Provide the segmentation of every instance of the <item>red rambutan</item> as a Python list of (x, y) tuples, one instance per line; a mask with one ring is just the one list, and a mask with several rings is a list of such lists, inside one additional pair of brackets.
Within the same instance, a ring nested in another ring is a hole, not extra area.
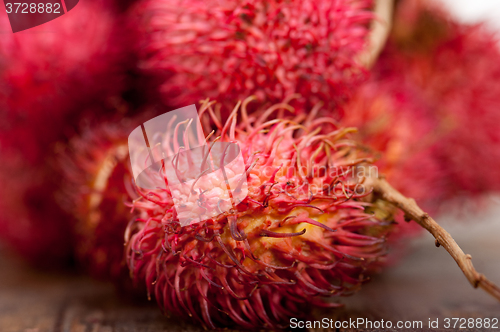
[(429, 112), (437, 118), (438, 126), (441, 132), (436, 141), (435, 155), (446, 172), (445, 197), (452, 197), (461, 194), (468, 195), (500, 190), (500, 45), (495, 37), (482, 26), (466, 26), (450, 23), (448, 35), (432, 53), (422, 58), (418, 56), (409, 58), (407, 69), (408, 80), (412, 81), (421, 91), (422, 96), (428, 104)]
[[(369, 167), (371, 158), (353, 142), (344, 138), (352, 129), (339, 127), (329, 118), (315, 118), (316, 112), (307, 117), (303, 114), (293, 119), (266, 120), (269, 116), (280, 108), (290, 108), (285, 104), (275, 105), (266, 111), (248, 116), (246, 112), (247, 100), (241, 104), (242, 121), (237, 125), (236, 118), (240, 103), (236, 107), (224, 127), (214, 114), (213, 102), (203, 101), (199, 116), (210, 114), (218, 130), (209, 142), (211, 147), (218, 142), (232, 142), (239, 145), (245, 165), (242, 178), (247, 180), (248, 194), (239, 204), (224, 212), (200, 222), (182, 227), (178, 206), (171, 188), (146, 190), (136, 187), (137, 194), (131, 206), (140, 217), (130, 224), (127, 230), (127, 260), (131, 273), (136, 281), (144, 282), (163, 310), (183, 317), (191, 316), (209, 327), (237, 325), (243, 328), (278, 328), (293, 316), (302, 318), (311, 304), (326, 305), (321, 298), (352, 294), (366, 279), (367, 270), (385, 254), (385, 237), (391, 229), (391, 208), (366, 202), (362, 199), (367, 195), (354, 172), (362, 165)], [(215, 199), (220, 210), (224, 181), (216, 175), (211, 174), (201, 180), (201, 174), (194, 180), (211, 182), (218, 190), (206, 190), (198, 195), (198, 204), (192, 207), (193, 212), (208, 210)], [(226, 171), (235, 197), (241, 185), (234, 186), (233, 167), (228, 163)], [(164, 151), (177, 150), (175, 139), (162, 146)], [(190, 166), (189, 160), (187, 165), (173, 166), (180, 177)], [(167, 185), (168, 174), (164, 166), (160, 174)], [(167, 127), (159, 135), (169, 135)]]
[(72, 10), (51, 22), (17, 33), (12, 33), (6, 13), (0, 14), (0, 28), (3, 32), (0, 42), (0, 150), (3, 165), (0, 176), (9, 180), (0, 190), (0, 195), (5, 203), (0, 221), (1, 237), (19, 251), (36, 262), (48, 261), (55, 262), (62, 256), (67, 257), (71, 255), (71, 217), (57, 206), (54, 197), (61, 184), (59, 170), (53, 163), (57, 142), (64, 142), (74, 126), (80, 122), (83, 113), (87, 114), (89, 109), (105, 109), (94, 105), (102, 103), (111, 103), (125, 86), (124, 68), (128, 64), (131, 52), (125, 49), (126, 44), (120, 39), (121, 17), (117, 15), (109, 2), (86, 1), (80, 3)]
[(140, 51), (142, 55), (142, 67), (149, 71), (162, 72), (163, 82), (161, 88), (167, 104), (179, 107), (194, 103), (207, 97), (220, 100), (228, 112), (236, 102), (251, 94), (268, 105), (279, 102), (297, 93), (304, 96), (303, 101), (313, 105), (320, 101), (324, 102), (333, 110), (335, 105), (344, 99), (364, 76), (365, 70), (356, 59), (365, 46), (370, 22), (374, 16), (371, 10), (372, 0), (311, 1), (211, 1), (189, 0), (185, 1), (142, 1), (136, 9), (141, 35)]
[[(499, 189), (499, 176), (500, 158), (498, 151), (500, 128), (496, 119), (499, 115), (500, 97), (500, 86), (497, 81), (500, 53), (491, 36), (480, 26), (467, 26), (454, 22), (443, 9), (425, 1), (402, 1), (397, 8), (392, 33), (387, 45), (372, 70), (371, 78), (358, 89), (353, 98), (344, 106), (345, 114), (341, 124), (359, 128), (357, 139), (380, 153), (381, 158), (375, 163), (393, 186), (406, 195), (413, 198), (427, 211), (432, 213), (442, 211), (443, 203), (457, 199), (476, 195)], [(420, 229), (416, 224), (401, 222), (389, 239), (401, 244), (405, 242), (405, 237), (417, 234)], [(398, 215), (395, 220), (402, 221), (404, 215)], [(477, 166), (478, 155), (483, 156)]]
[[(362, 86), (345, 106), (345, 116), (342, 121), (342, 125), (357, 127), (359, 131), (354, 135), (355, 139), (372, 149), (378, 158), (375, 164), (379, 170), (394, 187), (405, 195), (414, 199), (429, 212), (436, 212), (440, 205), (445, 201), (444, 192), (444, 184), (446, 180), (446, 171), (433, 152), (436, 138), (435, 134), (436, 124), (433, 117), (426, 114), (426, 104), (408, 83), (399, 79), (399, 73), (393, 73), (393, 75), (373, 78)], [(421, 233), (421, 227), (415, 223), (405, 223), (403, 214), (398, 214), (395, 219), (400, 223), (389, 238), (400, 249), (406, 248), (407, 239)], [(400, 257), (404, 250), (394, 250), (392, 258)]]
[(498, 41), (482, 26), (468, 26), (454, 22), (444, 10), (426, 1), (405, 1), (400, 3), (396, 13), (392, 35), (385, 49), (372, 71), (372, 77), (358, 92), (346, 109), (345, 125), (357, 126), (363, 135), (362, 141), (384, 154), (378, 165), (383, 173), (405, 194), (413, 197), (427, 209), (435, 210), (445, 201), (464, 194), (468, 196), (500, 189), (500, 157), (499, 152), (500, 136), (500, 83), (500, 53)]

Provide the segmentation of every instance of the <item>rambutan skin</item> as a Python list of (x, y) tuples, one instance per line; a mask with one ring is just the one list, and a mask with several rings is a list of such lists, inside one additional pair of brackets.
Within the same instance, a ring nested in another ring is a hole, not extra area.
[(333, 1), (202, 1), (198, 0), (178, 1), (142, 1), (136, 8), (140, 40), (141, 66), (147, 71), (162, 72), (163, 80), (161, 90), (168, 105), (179, 107), (195, 103), (207, 97), (220, 100), (228, 112), (236, 102), (251, 94), (268, 105), (279, 102), (295, 94), (300, 94), (305, 98), (299, 100), (312, 106), (321, 101), (332, 108), (350, 94), (350, 90), (364, 77), (364, 69), (356, 60), (357, 54), (365, 48), (365, 41), (373, 15), (370, 11), (372, 0), (353, 1), (349, 0)]
[[(352, 129), (337, 128), (331, 118), (316, 118), (319, 108), (308, 117), (301, 115), (291, 119), (266, 120), (273, 113), (290, 106), (282, 104), (248, 117), (246, 110), (248, 100), (236, 106), (225, 126), (216, 118), (217, 132), (212, 138), (220, 135), (220, 142), (237, 142), (242, 152), (246, 171), (243, 175), (248, 185), (248, 196), (231, 210), (201, 222), (182, 227), (178, 220), (178, 215), (170, 189), (146, 190), (136, 187), (137, 193), (131, 206), (139, 216), (127, 229), (127, 260), (130, 271), (136, 282), (145, 283), (151, 295), (155, 297), (163, 311), (184, 317), (193, 317), (207, 327), (213, 328), (236, 325), (241, 328), (283, 328), (291, 317), (304, 317), (312, 304), (325, 305), (324, 297), (351, 295), (365, 280), (369, 270), (386, 252), (385, 237), (391, 229), (391, 213), (384, 221), (378, 218), (384, 211), (377, 211), (378, 206), (367, 202), (358, 178), (351, 173), (360, 165), (369, 165), (371, 160), (354, 142), (344, 138)], [(201, 118), (207, 113), (214, 117), (213, 103), (205, 99), (200, 108)], [(241, 105), (241, 123), (236, 123), (237, 112)]]
[(86, 123), (66, 144), (59, 144), (55, 166), (62, 178), (61, 184), (57, 190), (57, 201), (60, 207), (73, 218), (70, 222), (74, 235), (73, 244), (78, 269), (98, 279), (110, 281), (130, 295), (143, 291), (143, 287), (134, 291), (124, 259), (124, 236), (127, 225), (134, 216), (125, 204), (134, 192), (132, 185), (133, 176), (130, 168), (129, 151), (127, 139), (132, 129), (156, 114), (154, 107), (145, 106), (139, 109), (126, 111), (130, 113), (140, 113), (140, 115), (128, 118), (119, 115), (103, 121), (99, 119)]

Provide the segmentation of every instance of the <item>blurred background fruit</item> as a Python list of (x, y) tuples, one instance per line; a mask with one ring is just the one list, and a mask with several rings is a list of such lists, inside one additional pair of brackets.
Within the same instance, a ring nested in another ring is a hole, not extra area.
[(270, 104), (280, 102), (298, 93), (302, 95), (303, 99), (294, 100), (310, 107), (321, 101), (337, 112), (338, 104), (347, 98), (355, 86), (365, 78), (366, 71), (356, 58), (365, 49), (370, 23), (374, 16), (370, 10), (373, 5), (371, 0), (309, 1), (168, 1), (140, 1), (132, 14), (138, 22), (140, 59), (139, 66), (147, 72), (158, 73), (162, 82), (160, 89), (165, 103), (174, 107), (181, 107), (208, 98), (221, 101), (223, 113), (227, 116), (236, 102), (250, 95), (256, 95), (260, 101)]
[(0, 152), (2, 156), (1, 177), (6, 179), (0, 191), (0, 200), (3, 212), (0, 218), (0, 237), (36, 264), (63, 265), (72, 259), (72, 217), (56, 205), (55, 194), (64, 181), (54, 163), (55, 155), (58, 145), (66, 143), (68, 138), (76, 134), (82, 120), (104, 118), (112, 114), (125, 114), (121, 102), (133, 85), (127, 71), (134, 67), (134, 55), (127, 46), (125, 34), (128, 29), (121, 10), (112, 1), (84, 1), (71, 11), (55, 20), (28, 30), (13, 34), (10, 30), (7, 15), (3, 12), (0, 17), (0, 77)]
[[(357, 59), (366, 47), (373, 15), (370, 11), (371, 1), (272, 2), (265, 4), (257, 1), (232, 3), (191, 1), (175, 2), (145, 0), (124, 2), (100, 1), (83, 2), (59, 19), (22, 33), (11, 34), (5, 16), (0, 16), (0, 29), (7, 31), (0, 39), (0, 146), (2, 161), (0, 168), (0, 237), (23, 256), (40, 265), (66, 265), (76, 256), (78, 264), (95, 276), (125, 279), (122, 253), (125, 226), (133, 217), (123, 203), (130, 196), (126, 148), (127, 131), (140, 120), (210, 97), (220, 99), (226, 106), (214, 111), (226, 117), (239, 98), (253, 93), (266, 105), (288, 99), (299, 110), (309, 110), (322, 101), (327, 114), (344, 126), (358, 126), (358, 139), (379, 156), (378, 169), (403, 193), (414, 198), (428, 211), (440, 213), (444, 203), (459, 199), (476, 202), (483, 194), (498, 190), (500, 185), (500, 124), (500, 72), (498, 42), (485, 26), (460, 23), (432, 1), (398, 1), (395, 10), (392, 32), (386, 46), (370, 72)], [(401, 222), (394, 240), (415, 233), (415, 224)], [(250, 103), (249, 112), (256, 111)]]

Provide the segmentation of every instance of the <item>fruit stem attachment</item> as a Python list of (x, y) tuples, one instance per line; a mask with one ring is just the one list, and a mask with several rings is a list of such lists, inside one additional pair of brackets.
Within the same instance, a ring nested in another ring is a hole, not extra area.
[(500, 301), (500, 288), (490, 281), (482, 274), (477, 272), (473, 266), (471, 255), (465, 254), (448, 232), (443, 228), (431, 217), (420, 208), (412, 198), (407, 198), (389, 184), (385, 179), (371, 177), (366, 179), (365, 184), (367, 189), (372, 188), (374, 193), (378, 194), (385, 200), (393, 204), (405, 213), (405, 220), (413, 220), (432, 234), (436, 241), (436, 246), (443, 246), (456, 262), (468, 280), (474, 288), (479, 287)]

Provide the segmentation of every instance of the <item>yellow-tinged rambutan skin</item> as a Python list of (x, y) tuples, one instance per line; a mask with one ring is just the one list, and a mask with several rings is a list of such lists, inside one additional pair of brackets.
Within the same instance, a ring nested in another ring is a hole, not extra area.
[[(216, 118), (217, 131), (208, 142), (219, 136), (220, 141), (237, 143), (241, 149), (245, 165), (248, 195), (243, 201), (228, 211), (201, 222), (181, 227), (170, 189), (145, 190), (137, 187), (138, 196), (131, 205), (134, 212), (141, 216), (127, 228), (127, 260), (130, 271), (136, 282), (144, 282), (163, 310), (184, 317), (190, 316), (211, 328), (235, 325), (244, 328), (279, 328), (285, 326), (289, 318), (305, 316), (311, 304), (324, 305), (323, 297), (350, 295), (366, 280), (367, 270), (386, 254), (385, 237), (391, 229), (392, 214), (387, 214), (386, 220), (380, 220), (375, 210), (379, 207), (362, 198), (367, 195), (356, 172), (369, 166), (373, 160), (352, 141), (344, 137), (353, 129), (338, 128), (330, 118), (317, 118), (318, 107), (307, 118), (303, 113), (295, 118), (266, 120), (272, 113), (290, 107), (284, 103), (249, 116), (245, 113), (248, 99), (241, 106), (241, 121), (236, 121), (239, 103), (224, 127)], [(199, 110), (202, 118), (208, 114), (214, 117), (213, 104), (206, 99)]]

